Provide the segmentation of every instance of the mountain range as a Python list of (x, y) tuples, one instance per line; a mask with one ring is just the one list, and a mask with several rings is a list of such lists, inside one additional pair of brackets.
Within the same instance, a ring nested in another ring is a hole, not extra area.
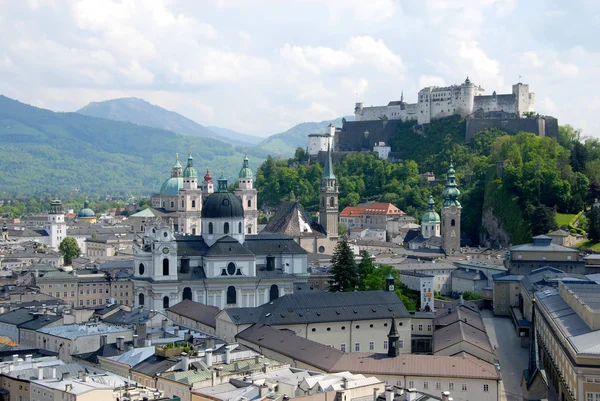
[[(242, 135), (226, 129), (210, 129), (180, 115), (138, 99), (119, 99), (115, 101), (92, 103), (76, 113), (60, 113), (34, 107), (0, 95), (0, 172), (0, 186), (2, 192), (17, 194), (50, 194), (58, 196), (75, 192), (108, 194), (125, 193), (147, 193), (158, 191), (162, 182), (168, 178), (177, 153), (182, 164), (186, 163), (188, 147), (192, 149), (194, 164), (201, 175), (208, 167), (216, 177), (222, 169), (230, 181), (236, 178), (246, 150), (249, 156), (251, 166), (255, 171), (268, 155), (291, 157), (297, 146), (306, 147), (308, 133), (324, 131), (329, 122), (300, 124), (283, 133), (262, 140), (258, 145), (252, 146), (260, 138)], [(226, 135), (236, 135), (240, 141), (231, 141)], [(121, 110), (115, 105), (125, 102)], [(159, 113), (165, 116), (163, 120), (158, 117)]]

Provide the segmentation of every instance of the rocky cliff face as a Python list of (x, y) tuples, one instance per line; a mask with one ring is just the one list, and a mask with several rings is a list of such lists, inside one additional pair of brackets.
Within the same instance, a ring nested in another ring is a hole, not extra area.
[(494, 215), (494, 211), (492, 207), (484, 209), (482, 215), (482, 226), (485, 230), (486, 234), (482, 234), (481, 242), (489, 247), (497, 248), (498, 247), (508, 247), (511, 243), (511, 239), (510, 235), (503, 227), (499, 219)]

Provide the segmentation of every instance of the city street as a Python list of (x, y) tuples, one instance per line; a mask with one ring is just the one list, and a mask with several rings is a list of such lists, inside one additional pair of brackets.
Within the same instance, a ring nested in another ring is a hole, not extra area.
[(483, 320), (490, 340), (492, 345), (497, 347), (496, 353), (500, 364), (502, 379), (502, 384), (500, 392), (500, 399), (508, 401), (523, 401), (520, 383), (523, 371), (527, 367), (528, 361), (528, 349), (521, 347), (520, 340), (515, 333), (514, 327), (509, 317), (494, 317), (491, 310), (482, 310)]

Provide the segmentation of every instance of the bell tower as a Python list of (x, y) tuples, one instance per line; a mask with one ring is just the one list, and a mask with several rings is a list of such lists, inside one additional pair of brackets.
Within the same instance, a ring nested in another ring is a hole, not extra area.
[(325, 230), (328, 238), (338, 238), (338, 219), (339, 215), (338, 206), (338, 200), (339, 192), (336, 178), (334, 174), (331, 152), (331, 143), (328, 148), (324, 171), (321, 183), (320, 194), (319, 222)]
[(238, 187), (234, 192), (235, 195), (241, 199), (245, 217), (244, 222), (244, 232), (250, 235), (254, 235), (258, 234), (257, 227), (258, 222), (257, 195), (257, 191), (253, 186), (253, 171), (250, 169), (248, 155), (246, 154), (244, 158), (242, 167), (239, 173), (238, 182)]
[(455, 171), (451, 160), (450, 166), (447, 172), (447, 180), (446, 187), (443, 192), (443, 202), (441, 214), (442, 226), (441, 224), (442, 248), (446, 254), (451, 254), (460, 250), (461, 219), (461, 211), (462, 207), (458, 199), (460, 192), (457, 187), (455, 176)]

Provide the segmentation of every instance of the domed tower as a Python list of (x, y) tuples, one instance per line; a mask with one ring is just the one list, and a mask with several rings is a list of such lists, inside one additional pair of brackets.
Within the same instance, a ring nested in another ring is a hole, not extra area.
[(178, 215), (178, 232), (185, 233), (191, 235), (201, 235), (202, 190), (198, 186), (198, 175), (197, 171), (193, 165), (193, 158), (190, 151), (186, 167), (183, 173), (183, 188), (178, 191), (179, 198), (177, 207)]
[(202, 236), (208, 246), (212, 246), (216, 241), (225, 236), (229, 236), (237, 240), (240, 244), (244, 242), (245, 238), (244, 229), (244, 210), (241, 199), (236, 196), (227, 190), (227, 180), (222, 173), (218, 181), (218, 185), (217, 192), (207, 196), (203, 204), (201, 217), (202, 219)]
[(245, 225), (244, 229), (245, 233), (250, 235), (257, 234), (257, 223), (258, 219), (257, 200), (257, 191), (253, 186), (253, 172), (249, 166), (249, 161), (247, 153), (244, 158), (242, 167), (239, 173), (239, 186), (234, 193), (241, 199), (244, 210), (245, 218)]
[(458, 251), (460, 248), (460, 233), (461, 205), (458, 199), (460, 192), (457, 187), (455, 176), (455, 172), (452, 161), (447, 173), (447, 180), (446, 187), (443, 192), (443, 201), (441, 217), (442, 219), (441, 233), (442, 239), (442, 249), (448, 254)]
[(320, 194), (319, 222), (325, 230), (329, 238), (338, 238), (338, 219), (339, 215), (338, 206), (338, 198), (339, 192), (336, 178), (334, 174), (331, 152), (331, 147), (329, 147), (327, 151), (327, 158), (325, 164), (324, 172), (321, 183)]
[(176, 157), (176, 161), (172, 168), (171, 177), (164, 181), (161, 187), (159, 194), (152, 197), (152, 207), (157, 208), (163, 208), (170, 211), (175, 211), (177, 208), (176, 202), (177, 202), (178, 191), (183, 188), (183, 169), (180, 163), (177, 154)]
[(55, 250), (57, 250), (60, 243), (66, 236), (65, 216), (63, 206), (61, 201), (57, 199), (51, 201), (49, 214), (47, 216), (47, 222), (43, 225), (50, 238), (50, 247)]
[(206, 194), (212, 194), (214, 191), (214, 184), (212, 180), (212, 177), (208, 169), (205, 175), (204, 176), (204, 182), (202, 188), (203, 193)]
[(78, 220), (92, 224), (96, 223), (96, 217), (95, 212), (91, 209), (89, 207), (89, 201), (85, 200), (87, 201), (84, 201), (84, 208), (83, 208), (78, 212), (77, 217)]
[(441, 221), (440, 216), (435, 210), (435, 202), (431, 196), (428, 203), (428, 210), (423, 214), (421, 222), (421, 233), (423, 238), (440, 237), (440, 229)]

